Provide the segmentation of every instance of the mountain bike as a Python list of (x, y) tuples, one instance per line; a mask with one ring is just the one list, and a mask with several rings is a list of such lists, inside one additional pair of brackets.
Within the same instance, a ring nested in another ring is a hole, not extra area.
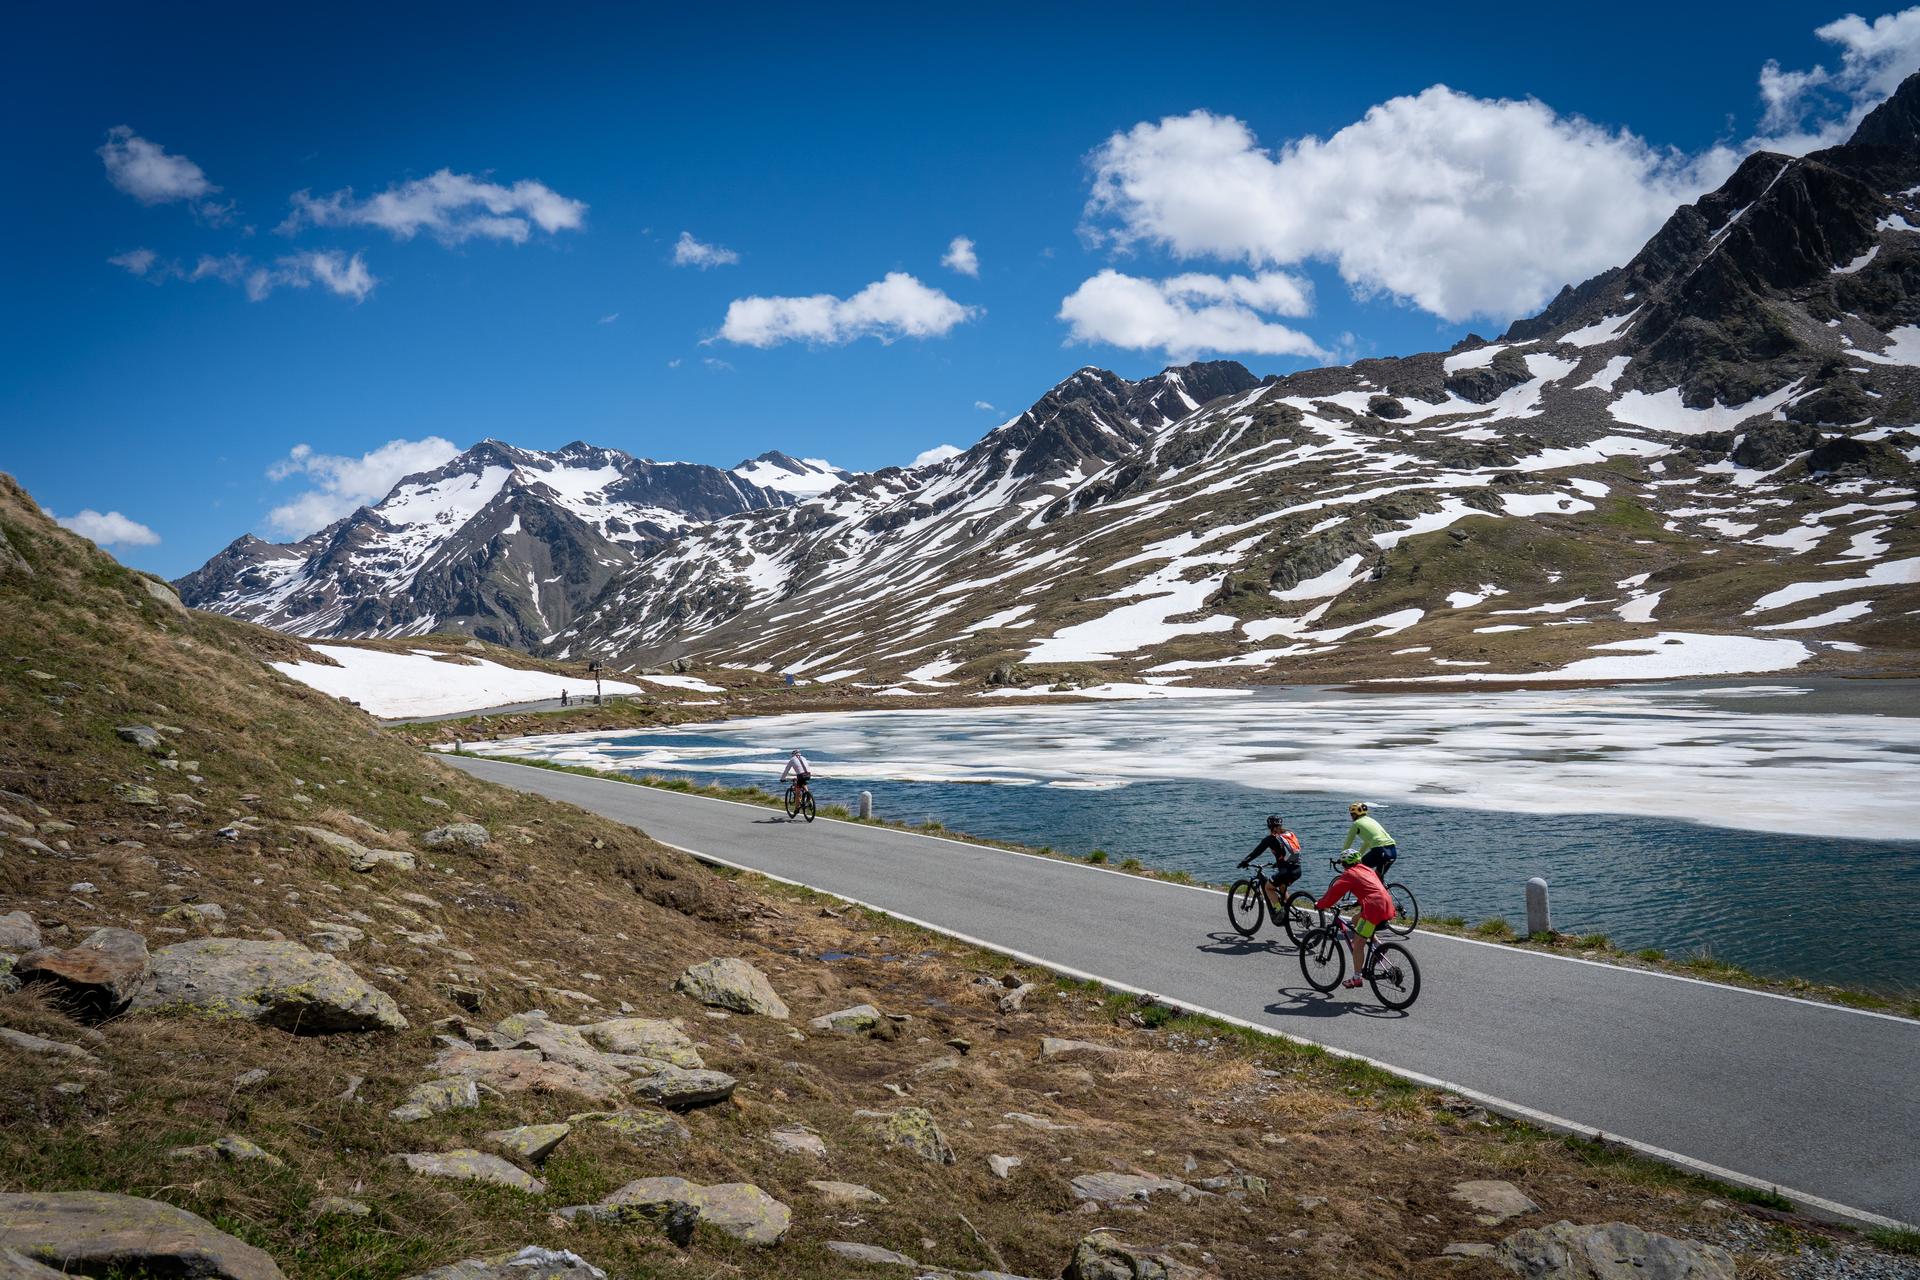
[[(1252, 937), (1272, 910), (1268, 892), (1278, 892), (1284, 887), (1271, 877), (1264, 865), (1255, 865), (1252, 878), (1243, 878), (1234, 882), (1228, 892), (1228, 912), (1230, 925), (1242, 936)], [(1293, 935), (1289, 925), (1289, 937)]]
[(789, 820), (801, 815), (809, 823), (815, 820), (815, 801), (809, 786), (797, 781), (787, 788), (784, 799), (785, 813)]
[[(1368, 938), (1360, 976), (1368, 981), (1377, 1000), (1390, 1010), (1404, 1010), (1417, 999), (1421, 983), (1419, 968), (1410, 951), (1397, 942), (1381, 942), (1377, 934)], [(1344, 980), (1348, 959), (1348, 940), (1355, 933), (1352, 925), (1335, 911), (1329, 923), (1311, 931), (1300, 946), (1300, 960), (1303, 976), (1311, 988), (1324, 993), (1333, 991)]]
[[(1412, 891), (1400, 881), (1384, 882), (1384, 870), (1391, 870), (1392, 864), (1391, 860), (1381, 874), (1384, 886), (1395, 906), (1395, 918), (1380, 927), (1400, 937), (1410, 936), (1419, 921), (1419, 905)], [(1345, 868), (1339, 859), (1329, 859), (1330, 866), (1336, 876)], [(1339, 906), (1343, 908), (1354, 901), (1349, 895)]]

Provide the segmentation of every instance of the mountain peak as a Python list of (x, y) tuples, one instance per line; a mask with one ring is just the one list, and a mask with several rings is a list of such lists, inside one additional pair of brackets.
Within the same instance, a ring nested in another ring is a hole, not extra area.
[(1847, 145), (1912, 148), (1920, 141), (1920, 71), (1907, 77), (1890, 97), (1864, 117)]

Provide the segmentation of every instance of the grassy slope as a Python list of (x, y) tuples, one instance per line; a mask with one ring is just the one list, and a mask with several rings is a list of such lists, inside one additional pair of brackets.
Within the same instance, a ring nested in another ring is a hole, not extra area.
[[(979, 977), (1004, 963), (807, 895), (719, 877), (622, 826), (457, 776), (353, 710), (273, 674), (260, 660), (294, 653), (297, 643), (239, 623), (173, 611), (87, 543), (54, 528), (12, 482), (0, 477), (0, 531), (31, 572), (0, 563), (0, 808), (74, 829), (42, 831), (51, 855), (11, 843), (0, 857), (0, 911), (25, 908), (59, 940), (107, 923), (139, 929), (157, 946), (208, 928), (166, 913), (182, 903), (220, 903), (231, 936), (306, 935), (316, 920), (352, 919), (369, 935), (345, 959), (393, 994), (414, 1025), (404, 1034), (310, 1038), (185, 1016), (127, 1018), (101, 1028), (98, 1069), (73, 1069), (0, 1046), (0, 1189), (102, 1188), (169, 1199), (264, 1247), (295, 1277), (394, 1277), (490, 1248), (535, 1243), (574, 1249), (616, 1275), (849, 1275), (821, 1243), (845, 1238), (892, 1246), (928, 1262), (1053, 1276), (1090, 1226), (1115, 1222), (1141, 1242), (1188, 1242), (1226, 1277), (1310, 1266), (1331, 1277), (1406, 1275), (1450, 1241), (1498, 1238), (1446, 1192), (1463, 1178), (1510, 1177), (1544, 1207), (1513, 1226), (1568, 1217), (1722, 1237), (1727, 1213), (1702, 1207), (1707, 1185), (1612, 1154), (1454, 1115), (1434, 1096), (1324, 1057), (1053, 983), (1023, 1014), (1002, 1015)], [(682, 1019), (711, 1064), (742, 1079), (739, 1102), (690, 1114), (691, 1145), (675, 1153), (576, 1132), (542, 1171), (554, 1190), (540, 1198), (413, 1178), (383, 1162), (387, 1153), (476, 1145), (482, 1132), (587, 1109), (578, 1098), (518, 1095), (407, 1127), (384, 1119), (434, 1054), (433, 1021), (459, 1012), (434, 987), (449, 978), (483, 987), (489, 1019), (538, 1005), (569, 1021), (611, 1016), (620, 1008)], [(703, 1235), (686, 1255), (646, 1228), (562, 1227), (550, 1209), (594, 1198), (635, 1177), (671, 1172), (705, 1182), (750, 1179), (795, 1207), (793, 1236), (773, 1255)], [(758, 1018), (715, 1019), (668, 989), (684, 964), (734, 953), (766, 968), (800, 1019), (865, 1000), (912, 1017), (899, 1039), (791, 1038), (789, 1025)], [(1239, 1169), (1272, 1181), (1267, 1199), (1159, 1202), (1144, 1216), (1075, 1213), (1066, 1182), (1076, 1172), (1121, 1167), (1180, 1177), (1191, 1156), (1196, 1178)], [(426, 853), (420, 873), (359, 875), (292, 825), (380, 826), (376, 844), (404, 848), (452, 814), (485, 822), (496, 838), (480, 853)], [(924, 1166), (875, 1148), (858, 1134), (853, 1109), (901, 1105), (896, 1088), (933, 1110), (960, 1157), (954, 1168)], [(170, 1162), (169, 1148), (243, 1133), (286, 1160), (282, 1170)], [(1040, 1059), (1042, 1033), (1108, 1040), (1130, 1051), (1109, 1074)], [(0, 997), (0, 1024), (70, 1041), (86, 1034), (30, 991)], [(113, 732), (129, 722), (176, 725), (178, 770), (166, 770)], [(889, 1196), (886, 1208), (832, 1209), (804, 1186), (818, 1176), (865, 1183)], [(785, 1122), (815, 1127), (832, 1153), (825, 1165), (775, 1154), (764, 1135)], [(367, 1220), (313, 1217), (313, 1199), (352, 1194), (375, 1207)], [(1077, 1127), (1047, 1134), (1008, 1124), (1010, 1110), (1046, 1115)], [(116, 799), (120, 783), (151, 784), (166, 798), (158, 809)], [(983, 1159), (994, 1151), (1024, 1158), (1012, 1180), (991, 1178)], [(242, 818), (258, 828), (229, 843), (213, 833)], [(269, 1073), (256, 1087), (232, 1083), (254, 1066)], [(398, 928), (447, 936), (418, 946)]]

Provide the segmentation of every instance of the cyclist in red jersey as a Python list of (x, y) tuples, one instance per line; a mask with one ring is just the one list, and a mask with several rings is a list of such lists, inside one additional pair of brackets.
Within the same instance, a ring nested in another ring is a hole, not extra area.
[(1356, 850), (1342, 854), (1343, 869), (1316, 904), (1317, 909), (1326, 910), (1350, 892), (1359, 903), (1359, 916), (1355, 919), (1348, 939), (1353, 963), (1352, 975), (1342, 986), (1350, 989), (1362, 986), (1365, 946), (1378, 927), (1396, 917), (1394, 905), (1377, 872), (1362, 863), (1362, 854)]

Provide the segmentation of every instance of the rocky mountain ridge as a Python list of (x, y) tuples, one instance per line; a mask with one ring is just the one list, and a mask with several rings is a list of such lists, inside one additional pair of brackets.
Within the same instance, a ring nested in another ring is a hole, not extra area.
[(1084, 368), (966, 453), (913, 474), (883, 474), (786, 509), (726, 517), (632, 564), (554, 642), (554, 653), (644, 661), (684, 655), (907, 693), (939, 688), (955, 671), (1008, 683), (1080, 663), (1151, 682), (1376, 677), (1458, 679), (1682, 675), (1910, 662), (1920, 562), (1913, 534), (1920, 397), (1920, 76), (1869, 117), (1850, 143), (1803, 157), (1755, 154), (1720, 189), (1677, 211), (1631, 262), (1570, 289), (1494, 342), (1471, 337), (1449, 352), (1370, 360), (1263, 381), (1228, 362), (1170, 370), (1137, 384)]
[(548, 454), (487, 439), (436, 469), (402, 478), (384, 498), (293, 544), (273, 544), (245, 535), (177, 584), (186, 603), (307, 636), (401, 636), (453, 629), (532, 651), (588, 604), (618, 571), (687, 528), (735, 513), (793, 502), (790, 490), (756, 483), (735, 471), (697, 464), (657, 462), (576, 441)]

